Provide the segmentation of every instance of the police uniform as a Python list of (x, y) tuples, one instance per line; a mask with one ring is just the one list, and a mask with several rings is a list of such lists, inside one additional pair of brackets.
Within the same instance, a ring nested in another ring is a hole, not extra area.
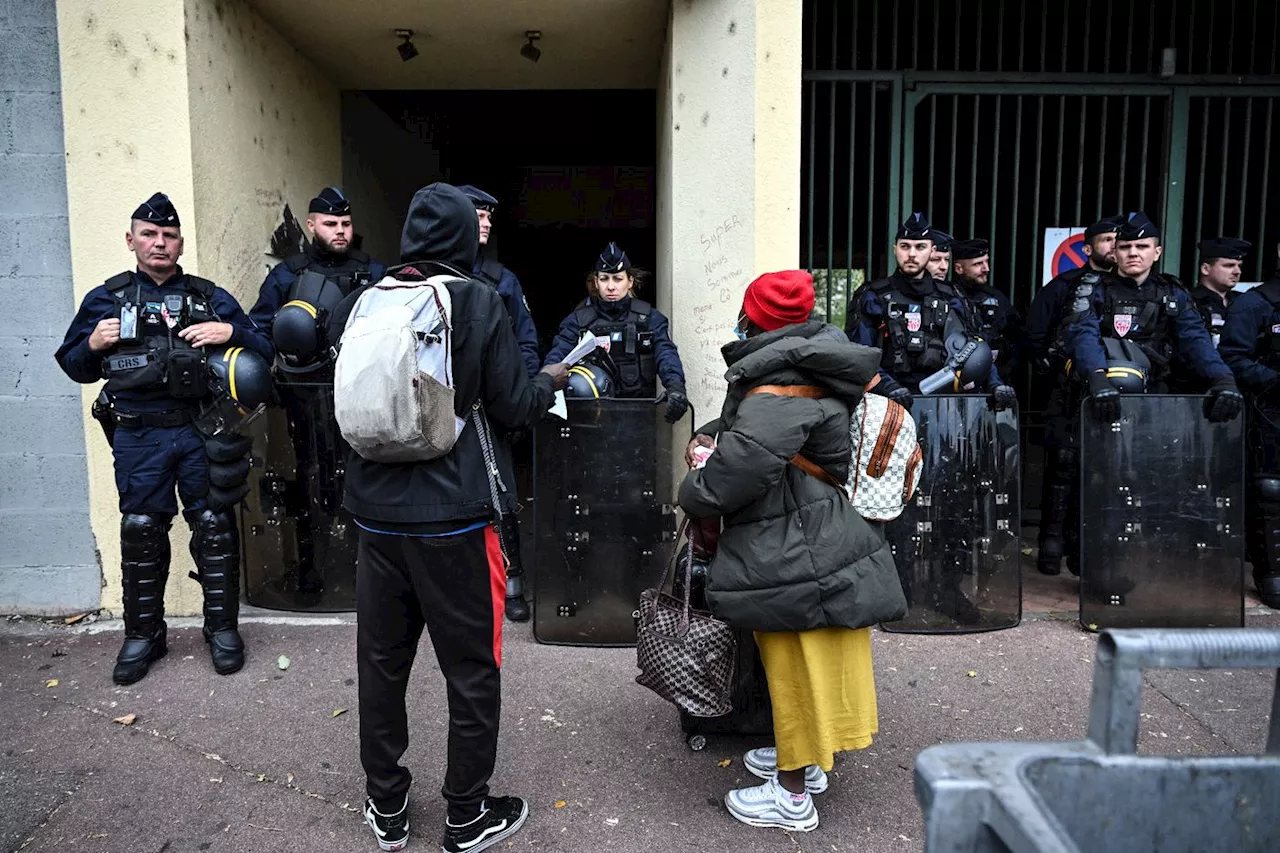
[[(1066, 368), (1067, 360), (1063, 335), (1063, 321), (1068, 316), (1079, 280), (1087, 273), (1099, 274), (1105, 270), (1100, 262), (1091, 258), (1087, 266), (1062, 272), (1039, 290), (1029, 308), (1025, 327), (1024, 348), (1035, 372), (1048, 379), (1049, 392), (1045, 404), (1044, 459), (1037, 567), (1044, 574), (1057, 575), (1061, 570), (1061, 559), (1065, 554), (1070, 572), (1078, 575), (1078, 503), (1079, 477), (1077, 439), (1077, 426), (1081, 395), (1080, 383), (1072, 381)], [(1116, 215), (1101, 219), (1085, 229), (1084, 238), (1090, 245), (1097, 237), (1117, 232), (1126, 217)]]
[[(1189, 291), (1192, 306), (1209, 332), (1215, 348), (1219, 345), (1220, 337), (1230, 303), (1237, 294), (1233, 289), (1221, 294), (1200, 283)], [(1248, 241), (1231, 238), (1215, 238), (1200, 241), (1197, 245), (1200, 263), (1211, 263), (1222, 258), (1242, 260), (1251, 245)], [(1169, 386), (1172, 393), (1201, 394), (1205, 392), (1205, 381), (1179, 365), (1171, 372)]]
[[(342, 485), (339, 472), (346, 447), (332, 418), (330, 401), (333, 376), (333, 362), (328, 331), (329, 320), (349, 296), (366, 285), (383, 279), (387, 268), (359, 250), (334, 252), (316, 238), (306, 246), (305, 251), (278, 264), (266, 276), (250, 316), (260, 328), (271, 330), (276, 354), (275, 373), (297, 464), (297, 488), (289, 502), (297, 538), (298, 592), (303, 597), (313, 596), (324, 590), (323, 573), (318, 566), (313, 528), (318, 519), (334, 517), (341, 505)], [(310, 201), (308, 213), (341, 217), (352, 215), (350, 203), (338, 187), (327, 187)]]
[[(541, 364), (537, 333), (521, 283), (514, 273), (498, 261), (488, 246), (482, 246), (472, 271), (477, 278), (495, 287), (507, 310), (528, 374), (531, 378), (539, 372)], [(491, 195), (471, 185), (463, 185), (458, 188), (470, 199), (477, 210), (486, 210), (492, 213), (498, 205), (498, 200)]]
[[(971, 332), (991, 346), (998, 371), (1002, 377), (1011, 377), (1016, 367), (1018, 351), (1021, 347), (1021, 320), (1009, 297), (989, 284), (971, 281), (955, 276), (953, 283), (966, 303)], [(979, 238), (952, 241), (952, 262), (977, 259), (989, 255), (989, 241)]]
[[(184, 517), (192, 528), (191, 548), (204, 594), (204, 631), (217, 671), (225, 675), (243, 666), (243, 643), (237, 631), (239, 599), (239, 546), (233, 507), (211, 498), (210, 468), (205, 439), (192, 423), (209, 396), (207, 354), (177, 336), (186, 327), (209, 321), (230, 323), (233, 330), (227, 346), (246, 348), (270, 360), (271, 344), (228, 292), (177, 267), (174, 276), (158, 284), (140, 269), (115, 275), (86, 295), (55, 357), (71, 379), (86, 384), (106, 378), (104, 402), (115, 431), (107, 430), (112, 442), (120, 511), (125, 639), (112, 676), (117, 683), (132, 683), (145, 676), (150, 663), (167, 653), (163, 598), (170, 565), (169, 527), (178, 510), (174, 489), (182, 500)], [(166, 228), (180, 226), (179, 216), (166, 196), (158, 193), (134, 211), (132, 219)], [(120, 318), (122, 339), (106, 351), (93, 352), (88, 343), (99, 321)]]
[[(929, 277), (924, 270), (917, 276), (911, 278), (899, 270), (860, 289), (855, 310), (849, 314), (845, 331), (851, 341), (883, 350), (878, 391), (909, 406), (911, 394), (917, 393), (920, 382), (946, 366), (948, 355), (946, 340), (950, 335), (967, 333), (970, 328), (968, 304), (951, 283)], [(899, 228), (896, 239), (924, 240), (932, 238), (933, 229), (923, 214), (915, 213)], [(1002, 383), (994, 362), (984, 383), (984, 390), (1013, 392)]]
[[(584, 329), (610, 341), (608, 352), (599, 356), (615, 383), (615, 396), (625, 398), (654, 398), (657, 393), (656, 381), (660, 378), (667, 393), (667, 420), (674, 423), (688, 410), (684, 371), (676, 345), (670, 336), (668, 319), (645, 301), (630, 295), (612, 303), (593, 295), (582, 301), (562, 322), (553, 345), (544, 362), (548, 365), (560, 362), (577, 345)], [(610, 243), (594, 265), (597, 272), (621, 272), (631, 270), (629, 259), (614, 243)]]
[(1267, 606), (1280, 608), (1280, 278), (1279, 274), (1263, 284), (1237, 296), (1229, 307), (1218, 350), (1249, 398), (1250, 412), (1247, 428), (1248, 464), (1248, 486), (1246, 543), (1256, 585), (1262, 599)]

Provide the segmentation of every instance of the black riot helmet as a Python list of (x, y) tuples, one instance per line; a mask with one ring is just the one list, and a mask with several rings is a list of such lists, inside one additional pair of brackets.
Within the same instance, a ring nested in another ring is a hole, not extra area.
[(273, 398), (273, 386), (269, 363), (261, 356), (243, 347), (234, 346), (215, 349), (208, 356), (208, 385), (213, 398), (203, 406), (196, 420), (197, 427), (207, 436), (218, 436), (240, 432), (247, 428)]
[(565, 391), (566, 397), (589, 399), (607, 398), (613, 394), (613, 381), (611, 376), (602, 366), (589, 362), (583, 362), (568, 369), (568, 383)]
[(314, 305), (302, 300), (292, 300), (280, 308), (272, 322), (272, 338), (277, 350), (284, 355), (293, 357), (300, 363), (307, 363), (316, 359), (323, 347), (321, 319), (318, 310)]
[(1151, 368), (1150, 360), (1141, 348), (1129, 341), (1115, 338), (1103, 338), (1103, 344), (1107, 360), (1105, 374), (1107, 380), (1122, 393), (1145, 393)]

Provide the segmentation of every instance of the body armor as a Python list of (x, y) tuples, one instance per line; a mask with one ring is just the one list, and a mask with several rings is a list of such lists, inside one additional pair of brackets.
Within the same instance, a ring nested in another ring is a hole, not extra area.
[(116, 315), (121, 321), (121, 338), (114, 350), (103, 359), (103, 376), (107, 381), (105, 389), (109, 399), (124, 391), (132, 398), (197, 400), (206, 396), (206, 354), (179, 337), (178, 332), (194, 324), (220, 320), (212, 308), (211, 298), (216, 288), (212, 281), (185, 274), (180, 283), (163, 287), (129, 273), (121, 273), (105, 283), (116, 303)]
[(929, 278), (909, 280), (894, 276), (871, 285), (873, 291), (884, 306), (884, 327), (882, 367), (895, 376), (932, 373), (944, 365), (947, 355), (945, 344), (948, 319), (952, 310), (950, 302), (956, 293), (950, 284)]
[(1220, 296), (1207, 288), (1197, 287), (1190, 294), (1193, 306), (1203, 321), (1210, 334), (1215, 349), (1219, 344), (1222, 328), (1225, 324), (1228, 305), (1224, 304)]
[(603, 313), (596, 298), (592, 297), (582, 303), (574, 315), (580, 330), (589, 330), (597, 336), (609, 337), (610, 345), (608, 355), (616, 374), (617, 383), (616, 396), (628, 398), (654, 398), (657, 392), (654, 353), (655, 343), (650, 321), (653, 307), (643, 300), (632, 298), (628, 309), (616, 317)]
[[(362, 252), (350, 251), (342, 264), (331, 266), (318, 263), (310, 255), (301, 254), (287, 260), (284, 265), (296, 276), (288, 294), (288, 300), (277, 314), (277, 319), (288, 310), (305, 312), (305, 323), (314, 326), (314, 350), (310, 344), (311, 338), (307, 336), (308, 344), (300, 347), (296, 343), (297, 334), (291, 334), (288, 342), (277, 340), (278, 360), (283, 380), (292, 374), (309, 374), (330, 364), (328, 329), (329, 320), (342, 300), (358, 288), (370, 282), (370, 258)], [(273, 323), (273, 335), (280, 336)]]
[(1163, 378), (1174, 353), (1173, 324), (1180, 310), (1177, 295), (1181, 287), (1174, 277), (1154, 273), (1140, 285), (1118, 276), (1103, 277), (1096, 274), (1085, 274), (1076, 288), (1074, 310), (1078, 312), (1090, 306), (1094, 287), (1102, 287), (1103, 300), (1099, 307), (1100, 335), (1104, 342), (1108, 339), (1125, 341), (1145, 355), (1151, 365), (1151, 378), (1157, 381)]

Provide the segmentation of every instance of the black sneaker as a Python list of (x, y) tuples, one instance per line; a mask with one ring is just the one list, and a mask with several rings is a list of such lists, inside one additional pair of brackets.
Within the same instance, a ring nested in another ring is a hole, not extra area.
[(393, 813), (385, 813), (377, 809), (372, 798), (365, 799), (364, 816), (366, 822), (375, 834), (382, 851), (400, 851), (406, 846), (409, 835), (409, 825), (407, 813), (407, 793), (399, 810)]
[(486, 799), (480, 816), (467, 823), (458, 826), (446, 820), (443, 849), (447, 853), (478, 853), (512, 836), (522, 827), (528, 816), (528, 805), (519, 797), (499, 797)]

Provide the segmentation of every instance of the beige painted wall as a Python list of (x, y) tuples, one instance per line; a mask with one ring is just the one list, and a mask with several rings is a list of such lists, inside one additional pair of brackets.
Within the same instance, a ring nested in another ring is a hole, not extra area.
[[(286, 200), (297, 210), (323, 185), (340, 180), (338, 93), (316, 70), (242, 2), (190, 0), (184, 4), (120, 0), (59, 0), (58, 12), (72, 258), (77, 300), (108, 276), (134, 265), (123, 239), (133, 207), (158, 189), (170, 194), (184, 221), (184, 268), (217, 281), (249, 307), (265, 272), (264, 251)], [(119, 516), (111, 453), (87, 410), (99, 387), (85, 386), (84, 395), (93, 530), (104, 565), (103, 609), (120, 612)], [(172, 533), (174, 558), (166, 601), (170, 614), (199, 613), (201, 595), (189, 579), (188, 530), (179, 518)]]
[(673, 283), (661, 306), (672, 318), (673, 333), (685, 363), (689, 394), (703, 422), (717, 415), (723, 401), (725, 365), (718, 349), (730, 339), (746, 284), (759, 273), (796, 266), (799, 255), (799, 213), (801, 5), (793, 0), (702, 0), (672, 4), (659, 100), (659, 256), (664, 259), (664, 279)]

